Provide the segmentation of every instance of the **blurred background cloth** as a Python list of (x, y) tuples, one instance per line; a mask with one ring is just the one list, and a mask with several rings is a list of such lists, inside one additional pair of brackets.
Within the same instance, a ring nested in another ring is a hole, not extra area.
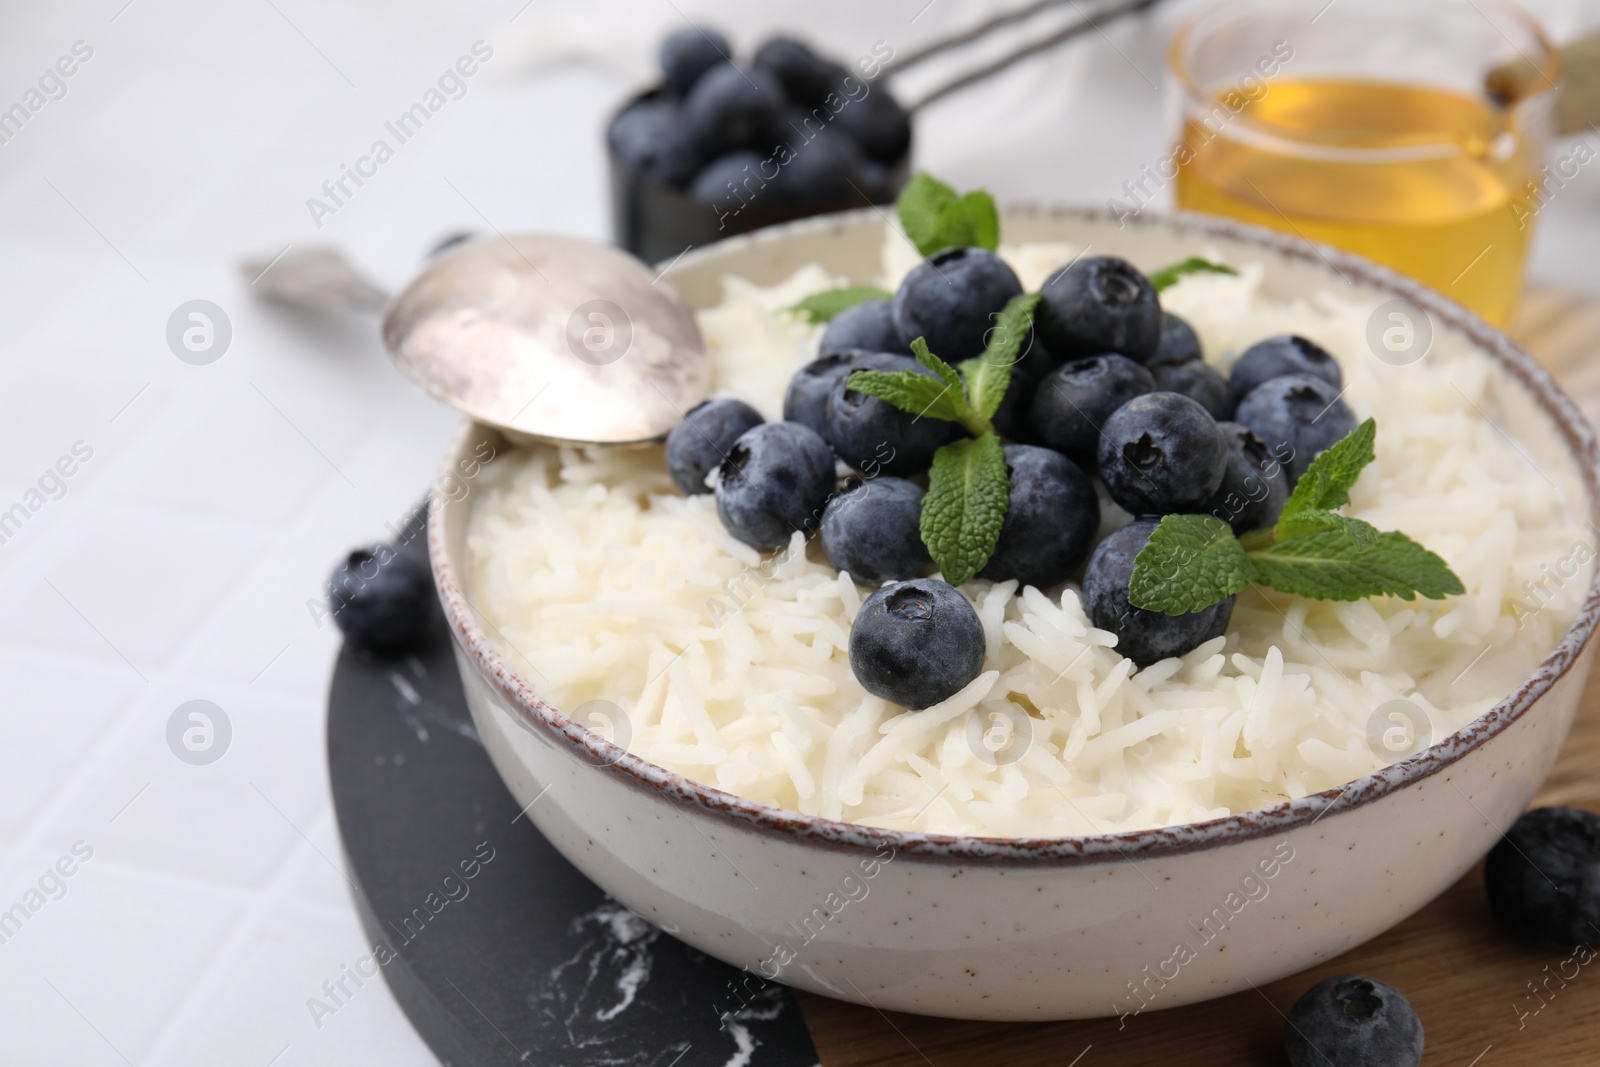
[[(457, 416), (400, 379), (383, 355), (373, 320), (288, 312), (258, 305), (234, 267), (239, 257), (334, 242), (383, 286), (399, 286), (445, 233), (544, 230), (609, 237), (602, 129), (617, 105), (648, 80), (658, 39), (693, 18), (723, 28), (745, 55), (773, 29), (794, 30), (846, 61), (884, 40), (901, 53), (992, 15), (998, 5), (970, 0), (722, 2), (587, 0), (313, 3), (308, 0), (66, 0), (8, 7), (0, 22), (0, 109), (19, 102), (80, 41), (91, 53), (0, 146), (0, 329), (0, 508), (42, 499), (0, 549), (0, 912), (23, 900), (80, 840), (93, 852), (0, 946), (0, 1064), (426, 1064), (433, 1061), (378, 981), (366, 982), (331, 1015), (315, 1019), (306, 1002), (367, 952), (342, 874), (325, 777), (322, 704), (338, 635), (314, 610), (325, 574), (349, 546), (385, 539), (425, 489)], [(1174, 144), (1161, 93), (1166, 40), (1192, 3), (1171, 0), (1149, 16), (1120, 22), (936, 104), (917, 117), (916, 163), (963, 188), (985, 186), (1003, 201), (1105, 202)], [(1586, 298), (1600, 296), (1600, 176), (1586, 167), (1540, 212), (1526, 331), (1585, 353), (1595, 331)], [(175, 708), (198, 698), (223, 708), (233, 732), (226, 755), (206, 767), (178, 760), (166, 736)], [(205, 367), (180, 361), (167, 341), (169, 319), (192, 299), (219, 305), (232, 327), (227, 351)], [(400, 144), (385, 130), (480, 41), (494, 51), (419, 131)], [(395, 154), (320, 219), (307, 207), (382, 137)], [(1594, 2), (1546, 0), (1530, 4), (1560, 40), (1600, 22)], [(929, 66), (896, 90), (912, 98), (973, 57)], [(1071, 14), (1071, 8), (991, 42), (980, 57)], [(75, 448), (92, 452), (67, 479), (49, 475)], [(1572, 382), (1593, 385), (1593, 358), (1568, 368)]]

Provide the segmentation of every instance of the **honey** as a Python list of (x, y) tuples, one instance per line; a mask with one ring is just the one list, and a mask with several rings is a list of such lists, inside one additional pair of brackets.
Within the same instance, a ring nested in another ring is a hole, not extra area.
[(1541, 203), (1530, 180), (1534, 166), (1527, 143), (1511, 125), (1511, 114), (1486, 99), (1430, 86), (1336, 79), (1274, 80), (1254, 99), (1185, 120), (1175, 194), (1179, 208), (1239, 218), (1358, 253), (1418, 280), (1503, 327), (1517, 307), (1533, 220)]

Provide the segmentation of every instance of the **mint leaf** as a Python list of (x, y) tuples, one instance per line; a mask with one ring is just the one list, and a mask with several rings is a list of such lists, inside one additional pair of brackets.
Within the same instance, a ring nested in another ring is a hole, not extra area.
[(929, 476), (929, 488), (923, 500), (920, 522), (921, 537), (946, 581), (957, 587), (970, 579), (988, 562), (997, 541), (1009, 502), (1009, 480), (1000, 439), (992, 433), (947, 444), (936, 451)]
[(1465, 592), (1464, 586), (1442, 559), (1399, 531), (1375, 532), (1367, 542), (1342, 529), (1301, 535), (1248, 553), (1254, 581), (1275, 589), (1317, 599), (1347, 601), (1387, 594), (1411, 601), (1417, 593), (1432, 600)]
[(964, 214), (969, 238), (960, 244), (981, 247), (994, 252), (999, 246), (999, 223), (997, 210), (992, 196), (984, 190), (975, 190), (962, 196), (959, 203)]
[(899, 409), (917, 415), (961, 423), (972, 414), (959, 385), (953, 390), (938, 380), (908, 370), (894, 372), (872, 371), (856, 371), (851, 374), (846, 385), (849, 389), (879, 398)]
[(953, 188), (924, 172), (919, 172), (908, 183), (897, 201), (897, 212), (906, 235), (925, 258), (945, 248), (974, 245), (992, 250), (998, 247), (999, 232), (998, 217), (992, 197), (979, 189), (959, 197)]
[(892, 298), (892, 294), (875, 286), (867, 285), (856, 285), (828, 290), (809, 296), (790, 308), (813, 324), (827, 323), (841, 311), (867, 301)]
[(1280, 516), (1277, 533), (1280, 537), (1332, 526), (1313, 513), (1325, 513), (1349, 503), (1349, 493), (1364, 468), (1375, 459), (1375, 420), (1369, 418), (1349, 434), (1315, 457), (1294, 488)]
[(1151, 273), (1147, 276), (1155, 290), (1159, 292), (1172, 286), (1184, 275), (1200, 272), (1209, 272), (1236, 275), (1238, 271), (1225, 265), (1212, 262), (1200, 257), (1191, 257), (1178, 263), (1167, 266)]
[(1034, 311), (1040, 299), (1039, 294), (1023, 294), (1010, 299), (1002, 310), (995, 315), (995, 325), (987, 334), (985, 351), (980, 356), (963, 362), (960, 369), (966, 381), (970, 403), (983, 416), (992, 417), (1002, 401), (1010, 384), (1012, 368), (1020, 359), (1021, 347), (1031, 331)]
[(1129, 601), (1136, 607), (1178, 616), (1204, 609), (1245, 588), (1251, 582), (1251, 562), (1228, 524), (1210, 515), (1174, 514), (1164, 517), (1136, 559), (1129, 590)]

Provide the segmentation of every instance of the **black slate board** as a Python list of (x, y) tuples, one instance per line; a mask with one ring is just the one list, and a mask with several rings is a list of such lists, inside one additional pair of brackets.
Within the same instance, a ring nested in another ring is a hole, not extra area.
[[(354, 896), (373, 955), (356, 963), (347, 991), (380, 972), (420, 1035), (448, 1067), (542, 1064), (648, 1067), (810, 1067), (819, 1061), (793, 991), (770, 983), (728, 1015), (734, 982), (752, 988), (761, 980), (699, 953), (622, 907), (575, 869), (531, 825), (497, 775), (469, 718), (444, 622), (436, 608), (427, 640), (409, 656), (380, 660), (345, 647), (339, 657), (329, 695), (328, 758), (336, 813)], [(412, 520), (404, 550), (426, 554), (418, 520)]]

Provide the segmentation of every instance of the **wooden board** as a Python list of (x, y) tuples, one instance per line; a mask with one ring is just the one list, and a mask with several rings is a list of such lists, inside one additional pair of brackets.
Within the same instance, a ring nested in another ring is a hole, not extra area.
[[(886, 1013), (802, 993), (802, 1003), (823, 1067), (992, 1067), (1182, 1064), (1186, 1067), (1282, 1067), (1284, 1014), (1307, 988), (1326, 977), (1346, 973), (1365, 973), (1389, 981), (1410, 999), (1426, 1029), (1425, 1064), (1464, 1067), (1592, 1065), (1600, 1062), (1600, 958), (1581, 968), (1566, 953), (1528, 950), (1500, 932), (1487, 908), (1480, 865), (1438, 899), (1396, 928), (1331, 962), (1267, 986), (1204, 1004), (1140, 1015), (1120, 1027), (1117, 1019), (1047, 1024), (996, 1024), (942, 1020)], [(1600, 305), (1547, 290), (1530, 294), (1514, 332), (1591, 413), (1600, 407)], [(1600, 810), (1600, 669), (1591, 676), (1572, 734), (1551, 777), (1533, 804), (1561, 804)]]

